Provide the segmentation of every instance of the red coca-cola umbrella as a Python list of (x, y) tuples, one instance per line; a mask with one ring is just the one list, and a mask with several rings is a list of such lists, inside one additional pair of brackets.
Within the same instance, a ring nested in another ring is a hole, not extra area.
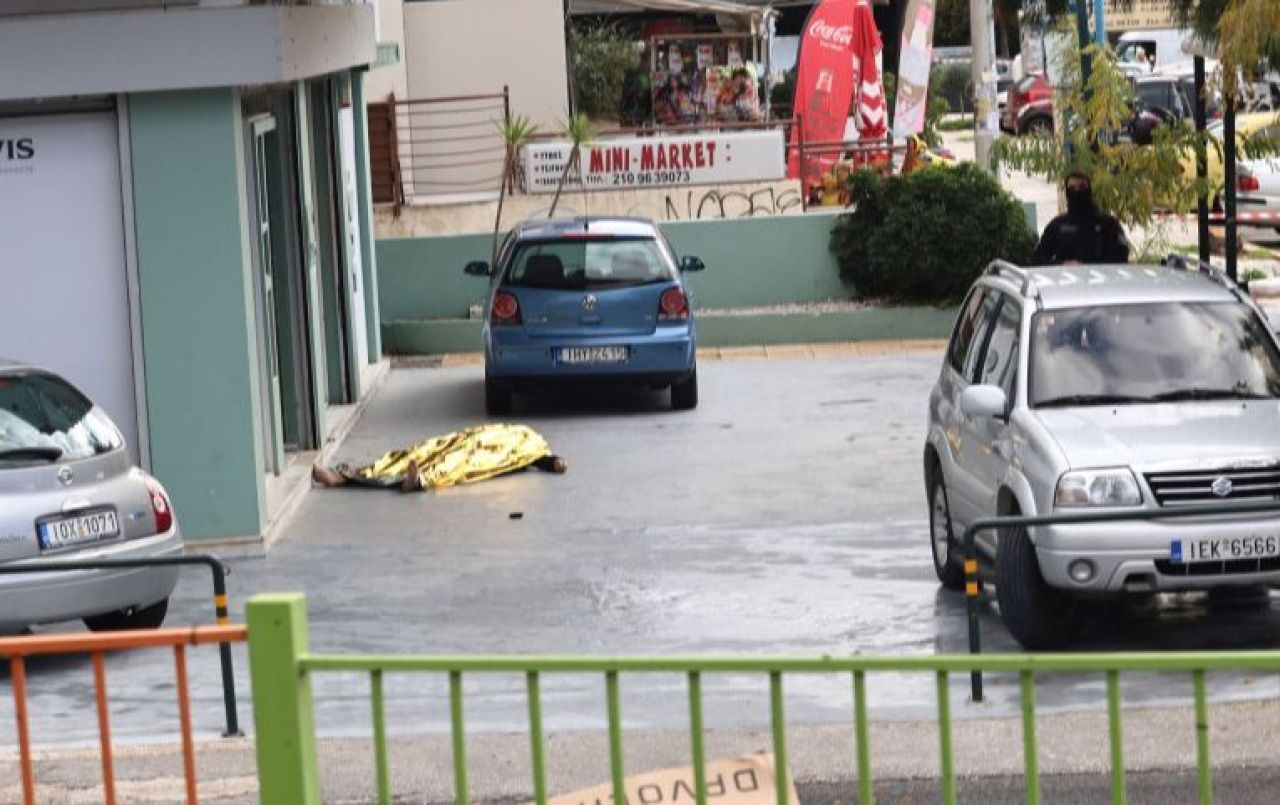
[[(788, 177), (801, 179), (806, 193), (812, 185), (820, 183), (823, 172), (831, 170), (839, 159), (839, 151), (829, 144), (842, 142), (851, 106), (857, 102), (855, 121), (862, 141), (882, 139), (886, 136), (886, 107), (880, 71), (881, 38), (876, 28), (869, 0), (823, 0), (810, 12), (800, 44), (793, 112), (798, 121), (793, 127), (788, 158)], [(798, 144), (819, 144), (801, 160)]]

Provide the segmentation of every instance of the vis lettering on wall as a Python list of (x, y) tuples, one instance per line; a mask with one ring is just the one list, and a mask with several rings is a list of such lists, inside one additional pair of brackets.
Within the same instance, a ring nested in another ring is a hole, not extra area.
[(0, 139), (0, 158), (9, 161), (19, 161), (32, 159), (35, 154), (35, 148), (34, 139), (30, 137), (20, 138)]
[(6, 137), (0, 136), (0, 175), (11, 174), (33, 174), (35, 170), (33, 161), (36, 151), (33, 137)]

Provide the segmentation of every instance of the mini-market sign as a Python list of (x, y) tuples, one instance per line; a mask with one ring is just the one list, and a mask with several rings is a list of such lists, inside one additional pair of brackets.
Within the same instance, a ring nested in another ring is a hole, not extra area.
[[(711, 184), (775, 180), (783, 178), (785, 171), (783, 138), (780, 130), (723, 132), (677, 136), (636, 137), (604, 141), (583, 146), (580, 175), (571, 174), (565, 188), (600, 190)], [(531, 193), (555, 192), (571, 150), (571, 144), (566, 142), (526, 144), (522, 151), (525, 191)]]

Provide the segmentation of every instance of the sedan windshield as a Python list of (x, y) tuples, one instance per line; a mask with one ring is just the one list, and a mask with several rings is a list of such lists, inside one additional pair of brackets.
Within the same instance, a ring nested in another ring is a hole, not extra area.
[(574, 238), (554, 241), (533, 241), (520, 246), (513, 258), (504, 284), (512, 286), (561, 290), (578, 290), (621, 287), (673, 280), (673, 273), (668, 260), (654, 238)]
[(1260, 318), (1246, 305), (1234, 303), (1161, 303), (1043, 311), (1032, 320), (1029, 391), (1032, 407), (1128, 404), (1196, 400), (1269, 399), (1280, 397), (1280, 355)]
[(17, 463), (47, 462), (84, 458), (116, 449), (123, 443), (120, 435), (108, 418), (80, 393), (61, 379), (45, 373), (32, 372), (16, 375), (0, 375), (0, 468)]

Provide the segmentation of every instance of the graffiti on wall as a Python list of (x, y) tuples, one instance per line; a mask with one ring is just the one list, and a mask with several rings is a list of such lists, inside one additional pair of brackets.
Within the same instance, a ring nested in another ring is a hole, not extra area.
[(723, 192), (714, 188), (698, 193), (692, 190), (685, 191), (682, 198), (679, 192), (668, 193), (664, 200), (664, 220), (672, 221), (714, 219), (776, 215), (784, 214), (802, 208), (802, 200), (797, 189), (789, 189), (779, 192), (771, 187), (748, 193), (739, 191)]

